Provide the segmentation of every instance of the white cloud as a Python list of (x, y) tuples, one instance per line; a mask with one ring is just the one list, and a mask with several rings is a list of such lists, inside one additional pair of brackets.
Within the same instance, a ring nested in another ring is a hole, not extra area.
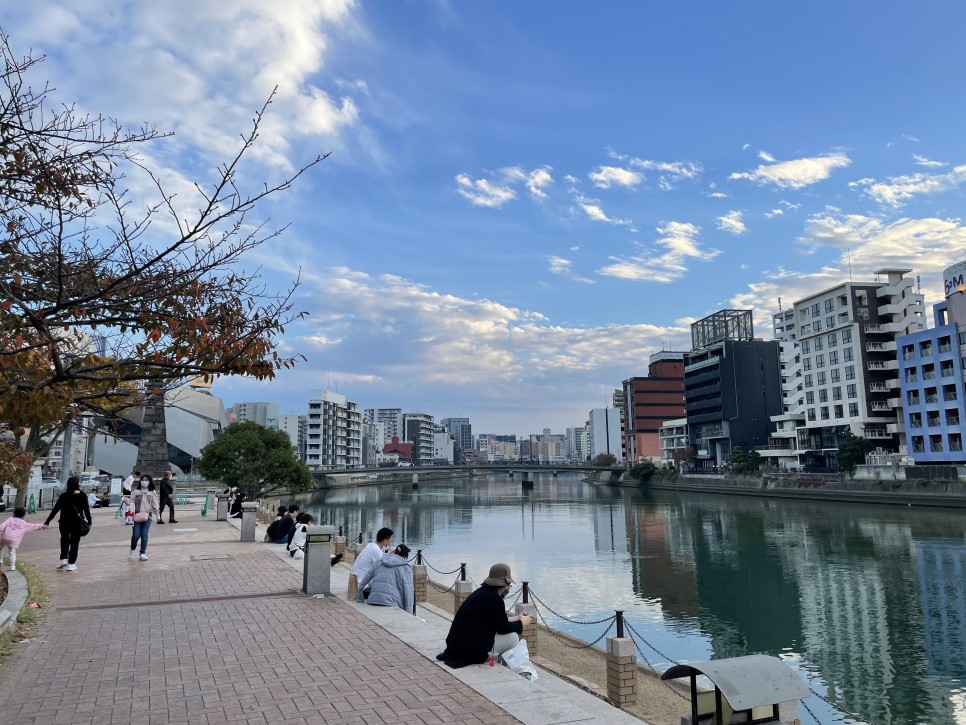
[(742, 220), (743, 212), (734, 209), (723, 216), (717, 218), (717, 227), (722, 230), (735, 235), (741, 235), (747, 232), (747, 227)]
[(594, 171), (589, 173), (588, 177), (593, 181), (594, 185), (600, 188), (610, 188), (613, 186), (619, 186), (627, 188), (633, 188), (639, 185), (644, 179), (644, 175), (638, 172), (629, 169), (611, 166), (600, 166)]
[(777, 160), (768, 153), (762, 150), (763, 151), (759, 151), (758, 156), (759, 158), (767, 163), (773, 163)]
[(754, 171), (731, 173), (729, 180), (747, 179), (760, 185), (773, 184), (782, 189), (800, 189), (827, 179), (834, 169), (848, 167), (852, 160), (842, 152), (799, 159), (758, 166)]
[[(580, 194), (575, 194), (575, 199), (577, 206), (586, 216), (592, 220), (620, 226), (625, 226), (629, 228), (633, 231), (633, 224), (631, 220), (612, 217), (608, 216), (599, 204), (599, 200), (587, 198)], [(571, 212), (576, 212), (572, 207)]]
[(516, 197), (516, 192), (509, 186), (491, 182), (485, 179), (474, 180), (463, 172), (455, 177), (457, 184), (457, 192), (476, 206), (482, 206), (490, 208), (499, 208)]
[(288, 171), (302, 162), (306, 143), (320, 150), (331, 149), (348, 130), (359, 125), (359, 110), (352, 94), (365, 95), (362, 86), (344, 87), (340, 98), (324, 87), (322, 70), (330, 59), (330, 36), (348, 32), (353, 23), (353, 0), (322, 0), (310, 3), (239, 0), (229, 3), (200, 0), (173, 0), (163, 3), (143, 3), (130, 0), (93, 0), (82, 4), (62, 3), (57, 8), (25, 6), (5, 22), (4, 30), (12, 35), (19, 49), (31, 47), (49, 57), (42, 70), (57, 88), (70, 92), (81, 108), (103, 113), (135, 128), (146, 119), (176, 134), (172, 142), (153, 149), (159, 160), (177, 167), (189, 155), (205, 168), (236, 153), (240, 134), (250, 127), (252, 115), (266, 100), (274, 87), (278, 89), (250, 159)]
[(791, 211), (800, 208), (800, 204), (789, 202), (785, 200), (779, 201), (779, 206), (773, 209), (769, 212), (765, 212), (764, 215), (767, 218), (772, 218), (783, 215), (787, 211)]
[(595, 281), (586, 277), (580, 275), (573, 271), (571, 260), (552, 255), (548, 260), (549, 264), (549, 271), (553, 274), (565, 277), (574, 281), (587, 284), (595, 284)]
[(912, 156), (915, 160), (918, 165), (926, 167), (943, 167), (949, 164), (945, 162), (931, 160), (921, 155), (917, 154), (912, 154)]
[(538, 167), (529, 172), (518, 166), (497, 169), (495, 180), (480, 179), (474, 180), (466, 173), (461, 173), (455, 177), (458, 193), (475, 205), (493, 208), (499, 208), (517, 196), (514, 185), (526, 186), (532, 198), (541, 201), (547, 197), (545, 190), (553, 181), (549, 166)]
[(744, 143), (741, 148), (743, 151), (749, 149), (751, 145), (750, 143)]
[(903, 134), (903, 138), (911, 142), (916, 143), (920, 143), (921, 139), (918, 138), (911, 135), (905, 134)]
[(865, 178), (850, 183), (850, 188), (861, 192), (882, 204), (896, 208), (915, 196), (941, 193), (952, 189), (966, 181), (966, 164), (954, 168), (947, 173), (930, 175), (920, 173), (893, 177), (881, 182), (871, 178)]
[[(610, 150), (608, 154), (611, 158), (625, 162), (630, 169), (621, 169), (627, 171), (634, 168), (643, 171), (657, 171), (658, 185), (662, 190), (670, 190), (674, 188), (675, 184), (683, 180), (695, 181), (703, 170), (702, 166), (696, 162), (680, 161), (666, 162), (632, 157)], [(604, 168), (614, 168), (612, 167), (600, 167)]]
[(643, 249), (641, 254), (625, 258), (611, 257), (612, 263), (597, 271), (601, 275), (633, 280), (663, 282), (672, 282), (678, 279), (688, 271), (687, 262), (692, 259), (707, 262), (721, 254), (720, 250), (702, 248), (698, 240), (700, 228), (690, 223), (671, 221), (657, 228), (657, 232), (663, 236), (655, 241), (656, 250)]

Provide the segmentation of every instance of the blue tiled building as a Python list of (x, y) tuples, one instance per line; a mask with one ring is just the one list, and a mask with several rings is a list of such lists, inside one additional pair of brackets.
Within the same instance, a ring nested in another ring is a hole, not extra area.
[[(962, 440), (966, 429), (966, 387), (963, 382), (966, 365), (966, 315), (962, 315), (966, 302), (966, 285), (961, 283), (965, 262), (946, 269), (946, 301), (933, 306), (934, 327), (897, 338), (900, 378), (908, 453), (918, 463), (966, 463)], [(958, 284), (949, 284), (950, 278), (959, 280)]]

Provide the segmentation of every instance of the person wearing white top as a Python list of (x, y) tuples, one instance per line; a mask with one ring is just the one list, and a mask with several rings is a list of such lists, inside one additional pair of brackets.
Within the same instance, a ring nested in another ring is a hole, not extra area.
[(392, 547), (393, 530), (383, 527), (377, 533), (375, 543), (370, 542), (358, 555), (351, 570), (347, 593), (347, 597), (350, 601), (355, 599), (358, 592), (358, 582), (366, 578), (371, 569), (381, 561), (383, 554)]

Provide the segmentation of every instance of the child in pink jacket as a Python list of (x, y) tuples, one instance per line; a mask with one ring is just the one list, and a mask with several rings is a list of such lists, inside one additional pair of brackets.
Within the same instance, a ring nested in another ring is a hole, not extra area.
[(23, 518), (26, 514), (26, 509), (18, 506), (14, 511), (13, 516), (0, 523), (0, 562), (2, 562), (2, 554), (4, 546), (9, 549), (10, 571), (16, 571), (16, 554), (24, 535), (29, 531), (49, 528), (46, 524), (38, 524), (26, 522)]

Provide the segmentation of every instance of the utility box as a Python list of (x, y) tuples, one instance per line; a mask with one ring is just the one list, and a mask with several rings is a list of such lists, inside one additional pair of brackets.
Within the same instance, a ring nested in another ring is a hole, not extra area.
[(327, 595), (331, 594), (331, 559), (337, 533), (336, 526), (308, 526), (306, 530), (306, 539), (303, 563), (303, 592), (311, 595), (322, 594)]

